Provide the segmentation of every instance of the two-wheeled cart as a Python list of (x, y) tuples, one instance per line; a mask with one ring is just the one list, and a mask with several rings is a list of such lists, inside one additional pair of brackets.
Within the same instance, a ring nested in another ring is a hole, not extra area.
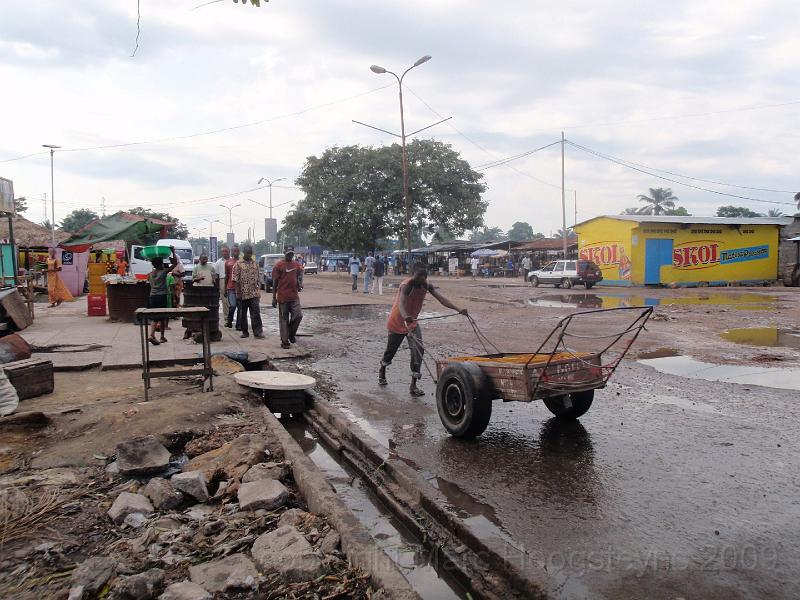
[[(560, 320), (534, 353), (499, 353), (474, 356), (459, 356), (436, 361), (437, 373), (436, 402), (441, 421), (451, 435), (462, 438), (471, 438), (480, 435), (490, 423), (493, 400), (532, 402), (540, 399), (558, 419), (576, 419), (588, 411), (592, 404), (595, 390), (603, 388), (651, 316), (653, 307), (624, 307), (575, 313)], [(580, 321), (579, 332), (573, 331)], [(585, 347), (579, 351), (575, 346)]]

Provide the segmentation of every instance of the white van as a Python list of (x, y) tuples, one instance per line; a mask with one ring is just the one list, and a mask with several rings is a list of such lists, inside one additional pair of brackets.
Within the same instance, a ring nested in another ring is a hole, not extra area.
[[(187, 282), (191, 281), (194, 264), (194, 253), (191, 245), (187, 240), (175, 239), (159, 239), (156, 244), (158, 246), (173, 246), (178, 257), (184, 265), (185, 273), (183, 279)], [(146, 278), (152, 269), (152, 263), (143, 257), (141, 251), (144, 246), (138, 245), (131, 245), (130, 272), (138, 278)]]

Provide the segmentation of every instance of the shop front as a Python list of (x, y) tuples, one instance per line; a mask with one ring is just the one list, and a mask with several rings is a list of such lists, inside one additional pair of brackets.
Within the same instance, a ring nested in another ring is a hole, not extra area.
[(619, 215), (597, 217), (576, 225), (579, 258), (594, 261), (603, 272), (603, 285), (649, 285), (692, 286), (740, 284), (760, 284), (778, 279), (778, 249), (780, 228), (792, 222), (792, 218), (741, 218)]

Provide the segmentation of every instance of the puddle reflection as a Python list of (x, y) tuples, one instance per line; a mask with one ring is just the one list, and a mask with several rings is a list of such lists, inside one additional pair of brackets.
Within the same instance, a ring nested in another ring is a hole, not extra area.
[(639, 360), (641, 364), (650, 366), (663, 373), (702, 380), (749, 385), (756, 385), (781, 389), (800, 390), (800, 369), (780, 368), (770, 368), (742, 365), (721, 365), (704, 362), (683, 356)]
[(775, 347), (800, 348), (800, 331), (784, 329), (780, 329), (775, 327), (764, 327), (762, 328), (749, 328), (731, 329), (719, 335), (724, 339), (737, 344), (758, 346)]
[(670, 297), (659, 298), (632, 294), (621, 294), (605, 293), (601, 294), (585, 293), (575, 293), (571, 294), (550, 294), (525, 300), (525, 304), (530, 306), (551, 307), (575, 307), (588, 309), (639, 306), (679, 305), (723, 305), (742, 310), (762, 310), (770, 308), (770, 304), (779, 301), (776, 296), (753, 293), (729, 294), (718, 293), (698, 296)]

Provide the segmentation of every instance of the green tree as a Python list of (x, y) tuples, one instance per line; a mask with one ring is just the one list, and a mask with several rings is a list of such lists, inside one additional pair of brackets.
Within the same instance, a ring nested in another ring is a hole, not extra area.
[(447, 242), (456, 239), (456, 235), (445, 227), (440, 227), (435, 229), (434, 234), (432, 240), (439, 243), (443, 242)]
[[(331, 147), (320, 156), (310, 156), (296, 182), (306, 194), (285, 220), (285, 227), (292, 230), (307, 231), (310, 237), (324, 245), (340, 249), (364, 251), (377, 248), (377, 241), (386, 238), (405, 238), (405, 207), (402, 191), (401, 146), (395, 144), (378, 148), (358, 146)], [(487, 202), (480, 197), (486, 188), (482, 181), (483, 175), (473, 170), (449, 145), (434, 140), (414, 140), (408, 146), (409, 178), (409, 199), (411, 206), (412, 230), (427, 231), (430, 226), (445, 227), (456, 235), (482, 224)]]
[(649, 188), (650, 196), (644, 195), (639, 195), (638, 199), (646, 205), (639, 214), (653, 215), (657, 216), (666, 214), (667, 209), (675, 209), (675, 203), (678, 199), (672, 192), (671, 188)]
[(518, 221), (513, 224), (511, 228), (507, 233), (508, 240), (517, 241), (529, 240), (533, 239), (534, 233), (530, 224), (526, 222), (520, 222)]
[(632, 208), (627, 208), (623, 210), (620, 214), (625, 215), (637, 215), (646, 214), (642, 212), (646, 207), (630, 207)]
[(769, 217), (775, 218), (784, 216), (783, 212), (779, 209), (769, 209), (766, 216)]
[(26, 212), (28, 208), (27, 201), (27, 197), (18, 197), (14, 199), (15, 213), (17, 214)]
[[(126, 211), (135, 215), (163, 220), (174, 223), (174, 225), (170, 230), (170, 238), (185, 240), (189, 238), (189, 230), (181, 221), (165, 212), (159, 212), (141, 207), (136, 207)], [(144, 234), (140, 241), (145, 244), (155, 244), (160, 237), (159, 233)]]
[(762, 217), (763, 215), (744, 207), (729, 205), (724, 206), (720, 206), (717, 211), (716, 216), (720, 217), (737, 218), (749, 218)]
[(677, 207), (672, 209), (668, 209), (665, 213), (665, 215), (670, 216), (692, 216), (685, 207)]
[(500, 227), (481, 227), (473, 230), (469, 238), (470, 241), (477, 242), (490, 242), (503, 241), (508, 239), (506, 235)]
[(64, 218), (61, 223), (61, 229), (70, 233), (75, 233), (88, 224), (100, 218), (92, 209), (81, 209), (75, 209)]
[(565, 236), (570, 237), (574, 235), (574, 233), (571, 227), (568, 227), (566, 230), (562, 229), (560, 229), (555, 233), (553, 237), (556, 239), (561, 239)]

